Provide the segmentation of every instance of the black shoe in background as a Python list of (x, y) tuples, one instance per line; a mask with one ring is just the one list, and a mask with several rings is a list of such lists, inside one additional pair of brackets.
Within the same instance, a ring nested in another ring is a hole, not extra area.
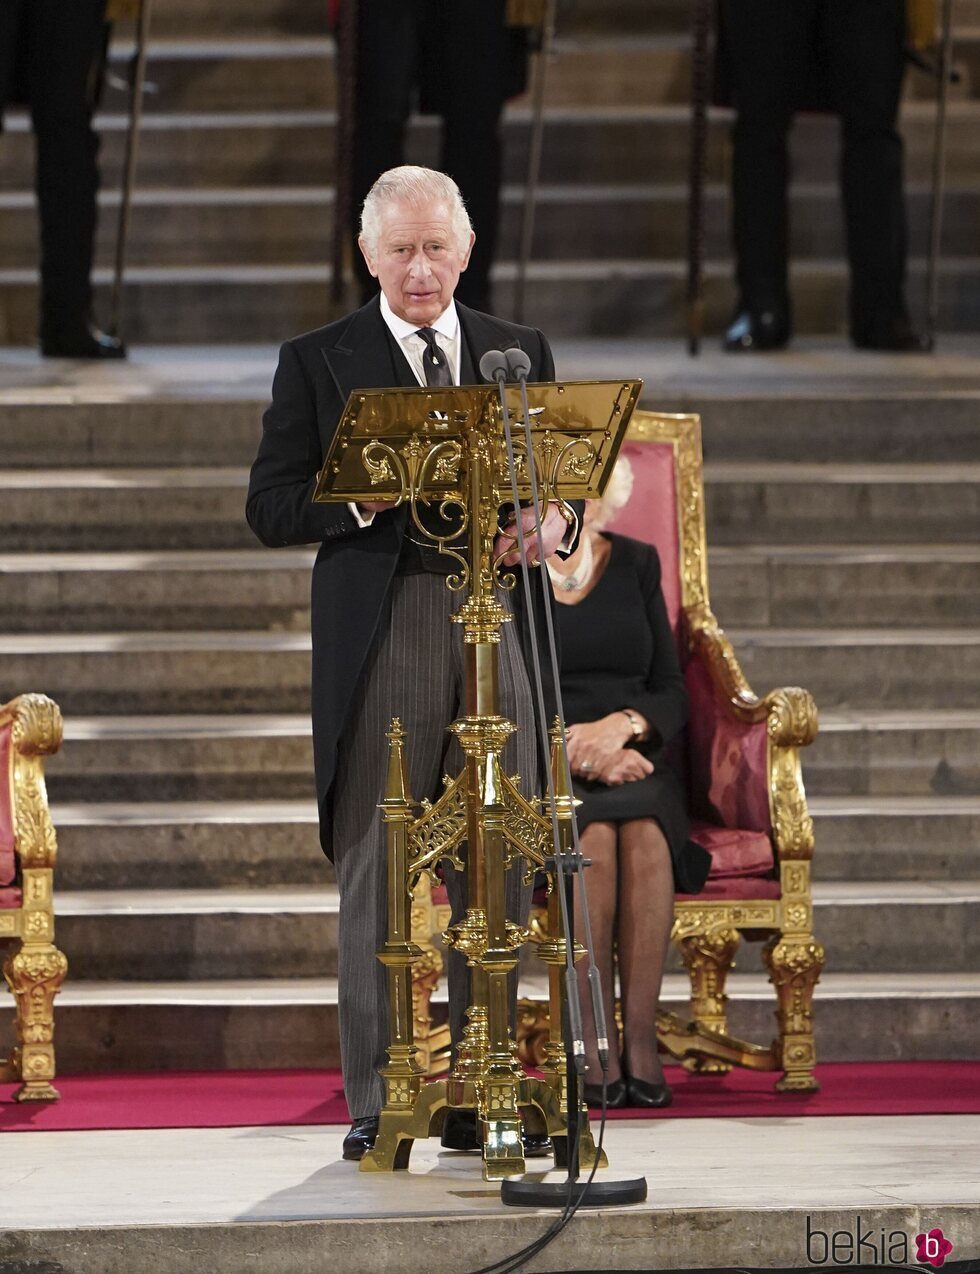
[(122, 341), (103, 332), (86, 320), (66, 324), (44, 324), (40, 338), (41, 352), (44, 357), (55, 357), (102, 360), (126, 358), (126, 350)]
[(865, 327), (856, 327), (852, 333), (852, 341), (856, 348), (873, 351), (903, 353), (922, 353), (931, 351), (931, 345), (927, 338), (915, 330), (906, 316), (901, 315), (896, 317), (873, 323)]
[(725, 332), (723, 344), (727, 352), (769, 351), (785, 348), (789, 343), (791, 332), (788, 312), (784, 307), (770, 306), (757, 309), (741, 308)]

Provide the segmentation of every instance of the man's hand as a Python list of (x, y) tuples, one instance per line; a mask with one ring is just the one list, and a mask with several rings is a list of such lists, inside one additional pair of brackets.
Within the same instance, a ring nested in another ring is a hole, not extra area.
[[(520, 513), (525, 536), (526, 559), (529, 565), (536, 566), (556, 552), (565, 537), (569, 525), (565, 517), (553, 503), (549, 506), (542, 523), (542, 536), (540, 544), (534, 529), (535, 521), (533, 508), (521, 508)], [(517, 538), (516, 521), (512, 516), (506, 527), (498, 534), (494, 546), (494, 556), (499, 557), (504, 554), (502, 561), (505, 566), (516, 565), (521, 559)]]
[(360, 501), (356, 502), (359, 510), (365, 514), (372, 514), (388, 510), (396, 507), (396, 502), (392, 501), (376, 500), (378, 501)]

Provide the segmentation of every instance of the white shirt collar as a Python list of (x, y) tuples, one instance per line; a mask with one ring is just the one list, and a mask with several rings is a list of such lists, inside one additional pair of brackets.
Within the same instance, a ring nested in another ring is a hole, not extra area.
[[(385, 322), (397, 340), (401, 341), (415, 334), (422, 325), (409, 323), (394, 313), (386, 297), (382, 291), (380, 299), (381, 314)], [(451, 300), (449, 305), (435, 321), (428, 325), (448, 341), (456, 341), (459, 329), (459, 319), (454, 300)]]

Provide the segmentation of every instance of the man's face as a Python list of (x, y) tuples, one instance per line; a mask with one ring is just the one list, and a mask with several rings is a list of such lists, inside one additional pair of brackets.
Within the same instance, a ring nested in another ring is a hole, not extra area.
[(404, 320), (420, 327), (431, 325), (448, 306), (453, 296), (461, 272), (466, 269), (475, 237), (471, 231), (465, 250), (461, 252), (446, 204), (436, 201), (418, 206), (394, 201), (383, 208), (376, 257), (371, 256), (363, 239), (359, 239), (359, 245), (372, 275), (376, 277), (393, 312)]

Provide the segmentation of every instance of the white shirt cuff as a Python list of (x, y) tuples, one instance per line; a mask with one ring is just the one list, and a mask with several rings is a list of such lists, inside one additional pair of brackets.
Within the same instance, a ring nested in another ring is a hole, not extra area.
[(355, 502), (349, 502), (347, 506), (359, 527), (366, 528), (372, 525), (373, 521), (376, 516), (376, 512), (363, 512)]

